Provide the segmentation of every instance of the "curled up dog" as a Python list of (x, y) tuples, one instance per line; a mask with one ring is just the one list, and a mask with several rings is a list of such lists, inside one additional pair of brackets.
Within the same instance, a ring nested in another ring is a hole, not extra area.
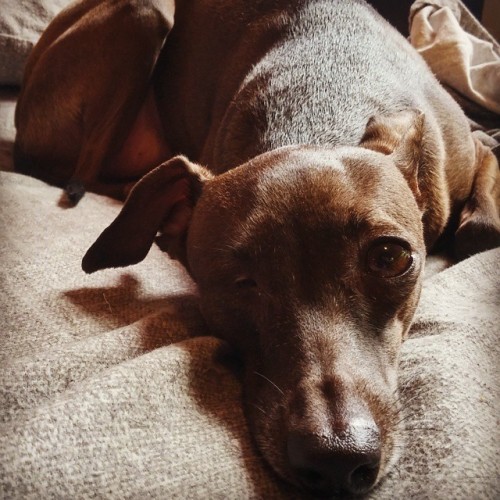
[(371, 490), (397, 460), (402, 425), (397, 390), (397, 372), (400, 346), (408, 332), (419, 298), (426, 255), (446, 234), (452, 234), (459, 259), (500, 244), (498, 163), (492, 153), (471, 135), (465, 116), (404, 38), (363, 1), (312, 0), (263, 2), (195, 0), (106, 1), (87, 0), (71, 5), (49, 27), (30, 57), (16, 113), (16, 168), (63, 187), (74, 202), (80, 198), (83, 188), (127, 199), (119, 215), (90, 248), (82, 261), (85, 272), (134, 264), (144, 259), (155, 240), (166, 252), (183, 263), (199, 287), (201, 310), (212, 333), (230, 342), (244, 361), (244, 401), (249, 425), (261, 454), (281, 477), (316, 495), (361, 494)]

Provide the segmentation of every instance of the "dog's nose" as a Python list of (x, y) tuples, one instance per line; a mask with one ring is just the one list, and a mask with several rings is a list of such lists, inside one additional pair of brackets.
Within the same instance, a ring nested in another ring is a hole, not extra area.
[(289, 435), (287, 445), (289, 462), (299, 482), (314, 494), (327, 496), (340, 493), (359, 494), (367, 492), (375, 483), (379, 469), (381, 455), (380, 434), (376, 422), (364, 420), (348, 426), (342, 431), (329, 431), (322, 435), (299, 432), (293, 432)]

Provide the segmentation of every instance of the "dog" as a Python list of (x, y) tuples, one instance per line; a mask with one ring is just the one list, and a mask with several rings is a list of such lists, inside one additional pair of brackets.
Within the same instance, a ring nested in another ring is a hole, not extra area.
[(47, 29), (29, 59), (16, 113), (16, 168), (63, 187), (75, 203), (86, 189), (127, 199), (119, 215), (88, 250), (81, 265), (86, 272), (134, 264), (145, 258), (153, 242), (183, 263), (199, 287), (201, 311), (212, 333), (228, 341), (242, 357), (245, 411), (253, 437), (263, 457), (282, 478), (317, 496), (364, 494), (374, 487), (397, 460), (402, 438), (397, 373), (400, 346), (408, 332), (419, 297), (426, 254), (450, 233), (459, 259), (500, 244), (498, 163), (492, 153), (471, 135), (466, 117), (405, 39), (362, 0), (245, 1), (187, 0), (84, 0), (63, 11)]

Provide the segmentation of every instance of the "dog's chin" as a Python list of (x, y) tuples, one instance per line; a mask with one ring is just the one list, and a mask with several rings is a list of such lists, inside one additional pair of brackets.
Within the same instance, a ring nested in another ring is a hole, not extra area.
[[(265, 422), (252, 422), (250, 425), (252, 429), (253, 438), (261, 455), (269, 467), (284, 481), (291, 484), (296, 487), (302, 489), (301, 484), (294, 476), (288, 462), (286, 455), (286, 442), (285, 437), (281, 435), (280, 428), (281, 430), (286, 426), (282, 425), (276, 426), (278, 429), (275, 431), (271, 430)], [(279, 434), (281, 438), (276, 438)]]

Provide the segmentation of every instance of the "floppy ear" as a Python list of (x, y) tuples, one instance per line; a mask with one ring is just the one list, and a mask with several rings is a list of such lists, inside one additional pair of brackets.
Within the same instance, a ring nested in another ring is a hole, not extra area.
[(82, 267), (85, 272), (90, 273), (109, 267), (121, 267), (137, 263), (144, 259), (152, 245), (159, 230), (161, 234), (159, 240), (160, 247), (168, 252), (172, 249), (174, 258), (182, 258), (183, 247), (193, 208), (202, 191), (203, 183), (213, 176), (205, 169), (190, 162), (185, 157), (177, 156), (154, 169), (142, 178), (131, 191), (119, 215), (103, 232), (86, 253), (82, 262)]
[(380, 152), (387, 155), (391, 155), (394, 161), (404, 176), (420, 207), (421, 195), (419, 184), (419, 167), (422, 160), (424, 125), (424, 115), (419, 109), (409, 109), (400, 112), (372, 117), (368, 122), (365, 132), (360, 142), (360, 146)]

